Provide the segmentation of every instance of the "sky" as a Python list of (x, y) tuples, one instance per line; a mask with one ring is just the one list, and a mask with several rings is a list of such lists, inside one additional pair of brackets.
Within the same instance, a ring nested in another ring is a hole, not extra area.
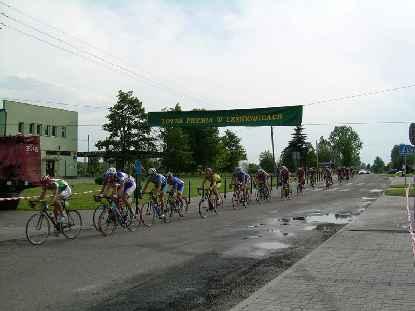
[[(222, 0), (152, 0), (126, 1), (0, 0), (0, 24), (0, 51), (0, 99), (14, 99), (79, 111), (79, 151), (86, 151), (88, 134), (92, 143), (105, 136), (102, 127), (108, 107), (115, 103), (118, 90), (133, 90), (135, 96), (142, 100), (146, 111), (159, 111), (180, 102), (185, 111), (196, 108), (213, 109), (229, 109), (304, 105), (303, 121), (308, 140), (314, 143), (321, 136), (328, 137), (335, 126), (348, 122), (362, 122), (367, 124), (352, 125), (363, 141), (361, 160), (371, 164), (377, 155), (388, 161), (393, 144), (408, 143), (408, 124), (415, 121), (415, 86), (397, 91), (309, 105), (317, 101), (348, 96), (415, 84), (413, 57), (415, 53), (415, 24), (413, 20), (415, 1), (293, 0)], [(269, 127), (245, 128), (236, 126), (233, 130), (241, 137), (250, 161), (257, 162), (259, 153), (271, 147)], [(293, 127), (277, 127), (275, 136), (277, 156), (288, 143)], [(381, 124), (384, 121), (409, 123), (397, 124)]]

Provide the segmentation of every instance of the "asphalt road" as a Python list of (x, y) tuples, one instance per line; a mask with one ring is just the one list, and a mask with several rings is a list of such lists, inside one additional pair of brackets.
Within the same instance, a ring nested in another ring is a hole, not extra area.
[(228, 205), (217, 216), (202, 220), (196, 215), (196, 203), (189, 214), (170, 223), (156, 225), (149, 229), (141, 227), (132, 233), (119, 230), (109, 237), (104, 237), (94, 230), (83, 231), (77, 240), (71, 241), (61, 238), (51, 238), (42, 246), (34, 247), (24, 240), (0, 241), (0, 310), (227, 310), (283, 271), (315, 248), (342, 226), (364, 211), (382, 192), (389, 182), (386, 177), (371, 175), (357, 177), (351, 182), (333, 186), (329, 191), (318, 188), (314, 190), (309, 189), (301, 196), (284, 202), (275, 197), (269, 204), (253, 204), (248, 208), (235, 211)]

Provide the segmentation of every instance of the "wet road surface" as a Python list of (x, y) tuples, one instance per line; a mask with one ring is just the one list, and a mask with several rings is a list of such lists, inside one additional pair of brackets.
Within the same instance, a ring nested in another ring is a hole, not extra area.
[(333, 186), (328, 192), (321, 188), (309, 189), (302, 196), (286, 201), (275, 198), (269, 203), (258, 205), (254, 203), (248, 208), (235, 211), (228, 205), (218, 215), (207, 219), (200, 219), (197, 215), (194, 201), (192, 211), (182, 219), (148, 228), (140, 227), (134, 232), (116, 231), (113, 236), (105, 237), (94, 231), (84, 231), (76, 241), (69, 241), (62, 238), (50, 239), (41, 247), (33, 247), (25, 241), (0, 241), (0, 296), (3, 310), (227, 310), (288, 268), (361, 213), (378, 197), (389, 182), (386, 177), (370, 175), (356, 177), (352, 182)]

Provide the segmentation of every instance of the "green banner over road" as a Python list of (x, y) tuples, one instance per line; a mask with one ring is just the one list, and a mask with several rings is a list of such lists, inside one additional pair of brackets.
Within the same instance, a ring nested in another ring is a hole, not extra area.
[(221, 110), (213, 110), (209, 111), (205, 110), (176, 112), (148, 112), (149, 126), (166, 127), (207, 127), (211, 126), (216, 127), (239, 126), (293, 126), (300, 125), (302, 121), (303, 106), (287, 106), (283, 107), (274, 107), (251, 109)]

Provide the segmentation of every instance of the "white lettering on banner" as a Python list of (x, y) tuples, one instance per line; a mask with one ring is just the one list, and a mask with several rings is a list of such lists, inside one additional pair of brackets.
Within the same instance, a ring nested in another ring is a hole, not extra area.
[(39, 151), (39, 147), (37, 145), (29, 144), (30, 145), (26, 145), (25, 148), (26, 152), (33, 152), (38, 153)]

